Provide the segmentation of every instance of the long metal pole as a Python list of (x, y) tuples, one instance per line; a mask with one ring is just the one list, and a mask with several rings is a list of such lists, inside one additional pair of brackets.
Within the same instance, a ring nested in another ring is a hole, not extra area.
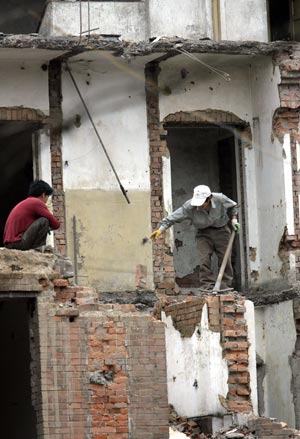
[(127, 193), (122, 184), (119, 178), (112, 162), (110, 158), (103, 142), (99, 134), (91, 115), (87, 106), (83, 98), (76, 82), (70, 69), (68, 65), (66, 63), (66, 69), (68, 72), (76, 90), (79, 96), (87, 114), (91, 123), (93, 127), (100, 144), (105, 154), (115, 176), (117, 180), (121, 191), (129, 204), (130, 204), (130, 201), (127, 195)]

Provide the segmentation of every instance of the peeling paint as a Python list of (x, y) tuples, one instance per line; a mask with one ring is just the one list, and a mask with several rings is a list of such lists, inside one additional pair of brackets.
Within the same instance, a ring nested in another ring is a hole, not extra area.
[(256, 270), (252, 270), (250, 275), (253, 281), (257, 281), (259, 277), (259, 272)]
[(249, 257), (251, 261), (255, 262), (256, 260), (257, 252), (257, 248), (255, 247), (249, 247)]

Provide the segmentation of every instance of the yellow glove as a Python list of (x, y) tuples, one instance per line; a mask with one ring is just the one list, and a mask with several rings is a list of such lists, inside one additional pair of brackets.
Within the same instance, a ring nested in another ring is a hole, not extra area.
[(150, 236), (151, 239), (154, 240), (160, 237), (163, 233), (161, 230), (158, 229), (153, 232), (152, 233)]

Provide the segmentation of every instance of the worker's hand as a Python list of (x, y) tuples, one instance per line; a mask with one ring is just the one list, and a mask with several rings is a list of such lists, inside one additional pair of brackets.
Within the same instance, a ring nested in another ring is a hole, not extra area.
[(234, 218), (231, 220), (231, 224), (234, 231), (238, 234), (240, 231), (240, 227), (241, 227), (236, 218)]
[(163, 233), (161, 230), (158, 229), (153, 232), (152, 233), (150, 236), (151, 239), (154, 240), (160, 237)]

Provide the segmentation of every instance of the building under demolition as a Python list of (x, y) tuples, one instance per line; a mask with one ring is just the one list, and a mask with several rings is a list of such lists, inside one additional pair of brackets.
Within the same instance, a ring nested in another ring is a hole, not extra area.
[[(299, 299), (297, 286), (300, 276), (299, 171), (300, 167), (299, 130), (300, 87), (299, 0), (249, 0), (121, 1), (47, 1), (28, 0), (19, 5), (8, 1), (0, 21), (0, 128), (1, 198), (0, 221), (1, 236), (10, 209), (26, 196), (32, 178), (42, 178), (53, 185), (52, 211), (62, 224), (52, 237), (56, 255), (0, 249), (0, 303), (1, 341), (6, 360), (0, 365), (5, 386), (0, 400), (3, 437), (30, 439), (92, 439), (168, 439), (168, 402), (182, 417), (209, 418), (211, 431), (224, 426), (227, 414), (243, 413), (276, 418), (294, 428), (300, 428), (299, 363)], [(234, 292), (204, 296), (199, 289), (199, 266), (193, 231), (188, 223), (177, 225), (153, 245), (145, 240), (163, 217), (191, 197), (194, 186), (204, 183), (238, 201), (241, 232), (233, 244)], [(292, 430), (275, 425), (277, 437), (295, 434)], [(251, 427), (260, 436), (272, 435), (273, 428)], [(68, 256), (72, 260), (73, 273), (68, 266)]]

